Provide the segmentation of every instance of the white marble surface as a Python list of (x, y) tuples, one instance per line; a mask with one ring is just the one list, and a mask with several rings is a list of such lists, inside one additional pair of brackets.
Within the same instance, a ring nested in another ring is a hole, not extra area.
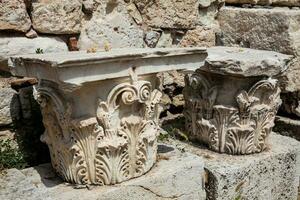
[(203, 65), (204, 60), (207, 55), (205, 48), (166, 48), (164, 49), (114, 49), (108, 52), (100, 51), (95, 53), (77, 52), (73, 52), (53, 54), (20, 55), (10, 58), (9, 64), (11, 70), (14, 75), (22, 76), (35, 77), (39, 79), (44, 79), (56, 82), (62, 82), (71, 84), (80, 85), (84, 83), (129, 76), (128, 68), (134, 68), (137, 75), (143, 75), (172, 70), (181, 70), (196, 69)]

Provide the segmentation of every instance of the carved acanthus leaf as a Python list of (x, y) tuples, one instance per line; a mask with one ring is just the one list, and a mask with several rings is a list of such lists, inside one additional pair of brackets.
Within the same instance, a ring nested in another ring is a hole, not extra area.
[(281, 103), (280, 96), (280, 90), (275, 79), (269, 79), (260, 81), (253, 85), (249, 91), (242, 90), (236, 97), (237, 108), (224, 105), (215, 105), (218, 87), (208, 80), (206, 73), (201, 74), (199, 71), (191, 75), (186, 76), (186, 88), (184, 93), (186, 102), (185, 114), (186, 120), (186, 127), (189, 132), (190, 138), (208, 144), (211, 149), (219, 152), (233, 154), (248, 154), (260, 152), (266, 148), (266, 139), (272, 130), (276, 113)]
[(41, 105), (45, 124), (46, 130), (42, 138), (48, 144), (51, 155), (53, 167), (66, 181), (79, 184), (96, 184), (100, 185), (115, 184), (134, 177), (139, 176), (148, 171), (152, 167), (156, 160), (157, 143), (156, 139), (159, 131), (158, 120), (160, 110), (158, 105), (162, 94), (156, 90), (152, 91), (151, 83), (147, 81), (139, 81), (136, 79), (131, 83), (123, 83), (116, 86), (111, 90), (106, 100), (99, 101), (96, 116), (88, 119), (72, 119), (72, 108), (71, 103), (67, 101), (62, 93), (57, 86), (53, 83), (44, 82), (35, 89), (35, 96)]

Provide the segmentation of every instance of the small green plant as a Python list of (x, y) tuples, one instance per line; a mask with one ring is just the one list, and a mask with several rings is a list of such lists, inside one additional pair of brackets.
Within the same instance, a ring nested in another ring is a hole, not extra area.
[(170, 135), (168, 133), (162, 132), (158, 135), (158, 141), (163, 142), (167, 140), (168, 140), (168, 139)]
[(37, 53), (35, 54), (43, 54), (44, 52), (44, 50), (40, 48), (37, 48), (35, 52)]
[(236, 196), (234, 200), (242, 200), (242, 198), (241, 194), (238, 194), (237, 198)]
[(9, 139), (4, 139), (6, 140), (0, 140), (0, 171), (4, 169), (13, 168), (23, 169), (23, 168), (27, 167), (27, 162), (26, 162), (24, 157), (20, 150), (16, 147), (14, 147), (13, 141)]

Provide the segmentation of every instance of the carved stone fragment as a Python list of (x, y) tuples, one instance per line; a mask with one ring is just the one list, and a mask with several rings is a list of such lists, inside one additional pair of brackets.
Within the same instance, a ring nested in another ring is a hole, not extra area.
[(152, 168), (156, 161), (157, 149), (157, 136), (160, 130), (158, 120), (161, 110), (160, 101), (162, 93), (156, 89), (159, 85), (156, 80), (158, 72), (194, 68), (202, 64), (207, 54), (205, 49), (200, 48), (180, 49), (113, 49), (108, 52), (98, 52), (90, 53), (78, 52), (54, 54), (42, 54), (19, 56), (9, 60), (12, 72), (20, 76), (35, 77), (40, 81), (34, 91), (34, 96), (41, 105), (45, 132), (41, 138), (48, 145), (51, 156), (52, 165), (56, 172), (67, 182), (78, 184), (110, 185), (119, 183), (144, 174)]
[(152, 90), (151, 82), (145, 81), (135, 81), (131, 83), (122, 83), (114, 87), (110, 92), (106, 100), (99, 100), (96, 113), (97, 117), (85, 119), (74, 119), (72, 116), (72, 103), (65, 99), (65, 94), (56, 87), (55, 84), (48, 81), (42, 81), (36, 89), (35, 96), (41, 106), (46, 130), (41, 139), (48, 144), (51, 155), (52, 164), (54, 168), (60, 175), (66, 181), (79, 184), (95, 184), (102, 185), (115, 184), (143, 174), (148, 171), (152, 167), (156, 160), (156, 152), (157, 146), (156, 137), (160, 129), (158, 124), (159, 108), (158, 104), (162, 94), (157, 90)]
[[(185, 80), (186, 86), (184, 93), (186, 103), (185, 107), (186, 127), (189, 132), (190, 139), (198, 141), (208, 145), (210, 149), (218, 152), (232, 154), (250, 154), (260, 152), (267, 148), (267, 137), (271, 132), (274, 125), (274, 120), (278, 109), (281, 104), (280, 94), (280, 90), (276, 79), (268, 78), (265, 76), (249, 76), (248, 69), (240, 75), (241, 72), (234, 74), (224, 74), (224, 67), (220, 67), (220, 62), (216, 62), (216, 67), (212, 62), (208, 63), (211, 59), (210, 54), (204, 66), (210, 65), (211, 73), (206, 67), (198, 69), (195, 73), (186, 75)], [(237, 62), (241, 65), (235, 67), (244, 69), (243, 62)], [(233, 61), (234, 59), (227, 55), (227, 59)], [(253, 65), (250, 68), (256, 69), (257, 66)], [(277, 68), (282, 67), (279, 61)], [(265, 69), (264, 73), (268, 74), (268, 69)], [(262, 50), (263, 57), (269, 54), (264, 54)], [(225, 57), (220, 56), (220, 59), (225, 59)], [(235, 57), (238, 61), (239, 56)], [(231, 55), (237, 55), (236, 52)], [(272, 71), (277, 69), (269, 69)]]

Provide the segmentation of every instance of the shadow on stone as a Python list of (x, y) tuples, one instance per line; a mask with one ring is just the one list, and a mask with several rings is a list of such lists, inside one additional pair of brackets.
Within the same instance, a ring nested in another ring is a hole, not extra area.
[[(46, 163), (38, 166), (33, 167), (33, 169), (37, 172), (40, 177), (40, 179), (43, 185), (48, 188), (54, 187), (63, 183), (63, 181), (55, 172), (50, 163)], [(25, 171), (24, 169), (23, 171)]]
[[(15, 134), (15, 139), (21, 152), (27, 167), (34, 166), (44, 163), (50, 162), (49, 151), (47, 145), (40, 141), (40, 137), (44, 131), (44, 127), (42, 121), (42, 117), (38, 103), (34, 99), (32, 92), (32, 87), (26, 87), (18, 90), (18, 94), (15, 95), (11, 102), (10, 110), (13, 121), (13, 127)], [(18, 168), (24, 168), (23, 166)]]
[(168, 153), (174, 150), (174, 148), (172, 147), (161, 144), (159, 145), (158, 146), (158, 151), (157, 149), (158, 153)]

